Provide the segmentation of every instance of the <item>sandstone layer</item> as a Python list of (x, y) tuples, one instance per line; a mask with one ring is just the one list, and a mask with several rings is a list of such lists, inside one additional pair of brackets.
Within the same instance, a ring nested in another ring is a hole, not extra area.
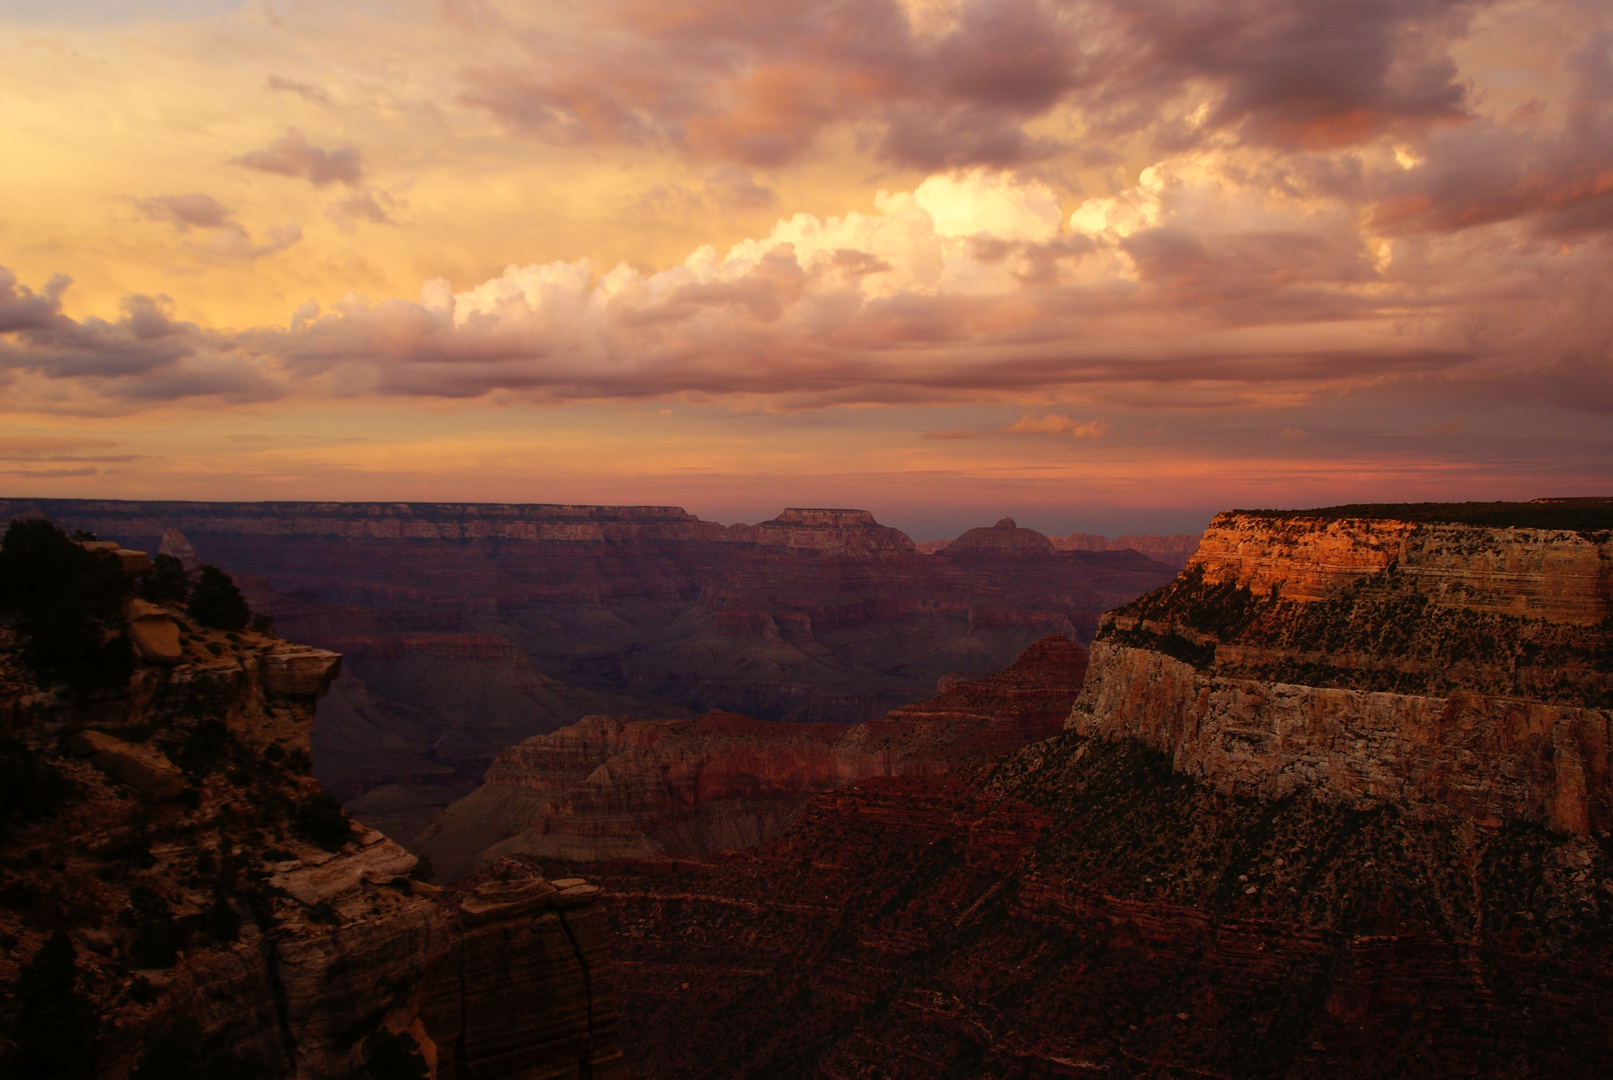
[(1608, 616), (1613, 545), (1605, 531), (1583, 529), (1445, 522), (1428, 506), (1412, 521), (1318, 513), (1226, 512), (1215, 519), (1179, 580), (1105, 617), (1093, 650), (1092, 671), (1069, 725), (1084, 735), (1137, 738), (1171, 756), (1179, 769), (1231, 794), (1277, 798), (1305, 788), (1356, 806), (1396, 804), (1441, 807), (1489, 828), (1520, 819), (1583, 834), (1613, 826), (1613, 665), (1613, 619)]
[(580, 861), (668, 854), (691, 855), (756, 846), (781, 834), (792, 824), (806, 796), (875, 776), (935, 774), (993, 757), (1059, 731), (1081, 686), (1086, 667), (1085, 649), (1063, 637), (1051, 636), (1031, 646), (1010, 668), (986, 679), (957, 684), (932, 699), (860, 725), (786, 724), (715, 712), (695, 719), (639, 721), (609, 716), (589, 717), (550, 735), (533, 737), (497, 756), (482, 787), (453, 806), (418, 842), (444, 875), (453, 879), (480, 860), (515, 854), (533, 854)]

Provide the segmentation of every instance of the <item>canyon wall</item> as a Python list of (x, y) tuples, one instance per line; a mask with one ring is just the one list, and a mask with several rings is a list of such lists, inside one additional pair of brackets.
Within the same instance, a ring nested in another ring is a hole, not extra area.
[(1521, 819), (1583, 834), (1613, 826), (1613, 649), (1609, 599), (1613, 576), (1613, 545), (1604, 531), (1234, 512), (1217, 516), (1179, 581), (1105, 617), (1093, 650), (1092, 671), (1069, 725), (1084, 736), (1137, 737), (1171, 756), (1179, 769), (1231, 794), (1277, 798), (1303, 788), (1362, 807), (1388, 802), (1452, 809), (1489, 828)]
[(455, 804), (419, 838), (419, 846), (449, 880), (497, 857), (524, 853), (578, 861), (663, 855), (695, 855), (756, 846), (786, 832), (809, 795), (877, 776), (937, 774), (999, 755), (1060, 731), (1086, 674), (1086, 650), (1058, 635), (1033, 644), (1009, 669), (987, 678), (955, 684), (927, 702), (902, 707), (877, 720), (857, 725), (787, 724), (716, 712), (689, 720), (639, 720), (595, 715), (551, 734), (528, 739), (498, 755), (480, 788)]
[(1053, 1077), (1601, 1077), (1613, 1063), (1613, 821), (1609, 821), (1610, 623), (1605, 614), (1607, 533), (1497, 506), (1419, 509), (1413, 515), (1245, 513), (1221, 516), (1179, 579), (1105, 617), (1066, 730), (993, 761), (934, 776), (880, 776), (809, 798), (791, 830), (753, 852), (595, 864), (620, 931), (617, 973), (629, 1065), (661, 1077)]
[(118, 541), (224, 567), (284, 636), (343, 653), (348, 659), (313, 732), (316, 774), (363, 819), (412, 842), (444, 806), (475, 789), (495, 755), (508, 746), (595, 714), (688, 719), (713, 709), (784, 721), (857, 723), (930, 696), (942, 677), (988, 675), (1049, 632), (1084, 640), (1095, 631), (1099, 614), (1170, 579), (1172, 570), (1133, 551), (1058, 552), (1031, 530), (1012, 530), (1035, 550), (960, 549), (955, 555), (922, 556), (907, 537), (858, 509), (787, 509), (770, 522), (728, 526), (700, 520), (678, 508), (471, 504), (127, 502), (82, 500), (0, 500), (0, 516), (41, 515)]
[[(369, 1074), (365, 1062), (387, 1048), (419, 1057), (436, 1080), (625, 1077), (616, 1035), (607, 915), (595, 887), (574, 879), (550, 883), (526, 869), (506, 868), (447, 893), (421, 880), (419, 860), (375, 830), (352, 826), (310, 774), (308, 729), (341, 664), (339, 655), (246, 630), (224, 631), (201, 625), (177, 604), (128, 597), (123, 605), (135, 661), (126, 683), (92, 690), (43, 681), (26, 660), (32, 632), (22, 616), (0, 611), (0, 977), (10, 993), (0, 1004), (0, 1074), (78, 1078), (206, 1074), (332, 1080)], [(126, 571), (143, 572), (150, 562), (118, 550)]]
[(1104, 742), (1065, 732), (973, 774), (882, 778), (811, 798), (792, 831), (752, 853), (600, 864), (594, 867), (619, 930), (616, 971), (629, 1069), (661, 1078), (931, 1076), (1018, 1078), (1094, 1076), (1598, 1078), (1613, 1059), (1613, 963), (1602, 935), (1613, 916), (1613, 853), (1608, 842), (1535, 830), (1474, 830), (1457, 816), (1415, 821), (1389, 805), (1359, 811), (1298, 793), (1284, 800), (1232, 799), (1173, 771), (1169, 760), (1134, 740)]

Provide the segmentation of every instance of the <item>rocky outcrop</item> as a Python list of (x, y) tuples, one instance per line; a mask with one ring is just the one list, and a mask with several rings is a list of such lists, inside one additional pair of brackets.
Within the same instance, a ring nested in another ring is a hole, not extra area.
[[(37, 1030), (71, 1032), (47, 1052), (83, 1047), (95, 1077), (123, 1080), (137, 1067), (154, 1076), (166, 1054), (211, 1075), (337, 1080), (361, 1075), (375, 1039), (390, 1037), (397, 1052), (419, 1054), (435, 1078), (621, 1077), (608, 949), (608, 919), (596, 887), (573, 879), (550, 884), (524, 870), (474, 895), (513, 890), (543, 895), (545, 904), (524, 908), (466, 900), (422, 882), (420, 860), (374, 830), (354, 828), (309, 774), (308, 732), (316, 704), (338, 674), (339, 656), (248, 631), (228, 633), (197, 625), (179, 609), (121, 597), (133, 626), (160, 621), (174, 628), (179, 655), (138, 656), (127, 686), (87, 692), (37, 684), (16, 659), (23, 641), (8, 616), (0, 616), (0, 763), (6, 779), (0, 807), (0, 980), (13, 991), (0, 1005), (0, 1073), (33, 1054)], [(65, 947), (72, 976), (41, 997), (26, 965)]]
[(695, 855), (756, 846), (785, 832), (807, 796), (875, 776), (936, 774), (1000, 754), (1060, 731), (1086, 671), (1086, 650), (1064, 638), (1051, 636), (1031, 646), (1009, 669), (985, 679), (959, 684), (932, 699), (860, 725), (784, 724), (717, 712), (689, 720), (639, 721), (595, 715), (547, 736), (533, 737), (497, 756), (482, 787), (454, 805), (417, 843), (449, 878), (496, 857), (527, 854), (583, 861), (668, 854)]
[(1523, 820), (1585, 835), (1613, 826), (1612, 623), (1606, 611), (1613, 547), (1599, 531), (1501, 524), (1441, 522), (1434, 506), (1408, 521), (1338, 514), (1227, 513), (1217, 516), (1179, 581), (1106, 617), (1094, 647), (1091, 675), (1069, 723), (1081, 735), (1139, 739), (1171, 756), (1177, 768), (1231, 795), (1279, 798), (1303, 789), (1359, 807), (1385, 804), (1442, 808), (1488, 828)]
[(599, 887), (571, 877), (549, 882), (541, 877), (519, 875), (485, 881), (463, 895), (457, 910), (458, 930), (449, 955), (423, 988), (419, 1020), (435, 1046), (436, 1080), (478, 1080), (482, 1077), (548, 1077), (584, 1080), (624, 1080), (628, 1075), (618, 1041), (609, 951), (610, 927)]
[(1446, 607), (1581, 625), (1595, 625), (1608, 617), (1613, 585), (1613, 540), (1576, 531), (1344, 518), (1268, 517), (1230, 512), (1213, 519), (1189, 565), (1202, 568), (1206, 582), (1233, 582), (1259, 596), (1313, 602), (1393, 566), (1433, 602)]
[(1555, 829), (1585, 834), (1613, 827), (1613, 712), (1468, 694), (1439, 697), (1382, 693), (1200, 675), (1192, 666), (1162, 654), (1100, 641), (1093, 646), (1091, 683), (1071, 713), (1070, 727), (1084, 736), (1134, 737), (1171, 755), (1176, 768), (1232, 796), (1278, 798), (1305, 789), (1361, 807), (1390, 803), (1442, 807), (1491, 828), (1516, 820), (1540, 821)]
[(982, 552), (1051, 555), (1055, 549), (1051, 541), (1044, 535), (1034, 530), (1019, 528), (1011, 517), (1005, 517), (990, 528), (975, 528), (967, 531), (947, 546), (946, 551), (952, 558)]

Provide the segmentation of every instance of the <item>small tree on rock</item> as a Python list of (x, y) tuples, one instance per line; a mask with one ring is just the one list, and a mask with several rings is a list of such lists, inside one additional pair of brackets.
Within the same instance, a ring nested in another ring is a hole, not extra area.
[(187, 573), (179, 559), (171, 555), (159, 554), (154, 557), (151, 570), (146, 576), (143, 590), (146, 599), (155, 602), (184, 602), (189, 594), (190, 586)]
[(200, 573), (187, 610), (188, 615), (202, 625), (234, 632), (245, 627), (250, 613), (247, 603), (229, 575), (210, 564), (200, 567)]

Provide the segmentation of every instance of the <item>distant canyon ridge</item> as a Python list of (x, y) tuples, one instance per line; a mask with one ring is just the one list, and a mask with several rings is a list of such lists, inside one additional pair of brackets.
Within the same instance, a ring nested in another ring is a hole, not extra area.
[(1031, 643), (1052, 632), (1085, 643), (1097, 630), (1099, 616), (1173, 579), (1197, 544), (1198, 536), (1048, 537), (1004, 519), (943, 544), (919, 544), (860, 509), (787, 509), (769, 522), (723, 526), (675, 508), (521, 504), (265, 503), (0, 499), (3, 520), (37, 515), (135, 548), (217, 565), (234, 575), (256, 611), (271, 615), (281, 636), (344, 654), (344, 673), (322, 704), (312, 737), (317, 774), (356, 812), (382, 817), (405, 843), (446, 805), (475, 789), (497, 752), (592, 714), (673, 720), (719, 709), (768, 720), (857, 724), (933, 695), (942, 681), (981, 676), (1005, 668)]

